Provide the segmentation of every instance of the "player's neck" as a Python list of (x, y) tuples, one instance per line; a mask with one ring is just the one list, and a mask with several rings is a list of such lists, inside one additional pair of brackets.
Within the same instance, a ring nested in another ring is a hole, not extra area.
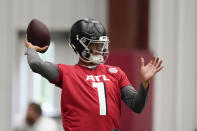
[(97, 65), (93, 63), (89, 63), (84, 61), (80, 59), (79, 59), (78, 63), (79, 65), (88, 66), (97, 66)]

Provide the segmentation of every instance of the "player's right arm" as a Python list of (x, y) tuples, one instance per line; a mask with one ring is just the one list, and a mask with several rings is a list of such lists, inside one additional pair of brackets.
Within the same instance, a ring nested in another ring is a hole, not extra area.
[(27, 36), (25, 39), (25, 44), (27, 48), (27, 50), (25, 54), (27, 55), (28, 63), (33, 72), (37, 73), (41, 75), (51, 82), (55, 81), (59, 75), (59, 70), (57, 65), (53, 63), (49, 62), (46, 62), (42, 60), (39, 56), (37, 52), (41, 52), (47, 48), (48, 48), (48, 46), (41, 48), (37, 46), (32, 45), (31, 43), (27, 41)]

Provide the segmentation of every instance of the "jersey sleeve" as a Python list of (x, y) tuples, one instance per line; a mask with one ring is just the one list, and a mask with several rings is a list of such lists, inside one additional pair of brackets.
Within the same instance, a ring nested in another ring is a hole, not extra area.
[(63, 71), (62, 66), (64, 65), (60, 64), (57, 64), (59, 70), (59, 74), (55, 81), (51, 81), (51, 83), (56, 85), (57, 86), (61, 88), (62, 86), (63, 75)]
[(118, 67), (119, 73), (118, 71), (119, 79), (119, 87), (122, 88), (126, 86), (131, 85), (131, 84), (126, 75), (124, 71), (123, 71), (119, 68)]

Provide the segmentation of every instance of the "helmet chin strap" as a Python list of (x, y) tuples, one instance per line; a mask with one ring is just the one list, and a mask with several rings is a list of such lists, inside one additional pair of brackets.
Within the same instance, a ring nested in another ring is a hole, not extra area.
[(104, 60), (102, 55), (91, 55), (89, 59), (90, 61), (91, 62), (95, 64), (99, 64), (104, 63)]
[[(88, 54), (90, 55), (89, 58), (87, 58), (84, 56), (85, 52), (83, 55), (83, 52), (81, 57), (79, 54), (78, 54), (82, 61), (83, 60), (85, 62), (89, 63), (100, 64), (105, 62), (103, 56), (101, 55), (94, 55), (90, 53)], [(86, 59), (85, 60), (85, 58), (86, 58)]]

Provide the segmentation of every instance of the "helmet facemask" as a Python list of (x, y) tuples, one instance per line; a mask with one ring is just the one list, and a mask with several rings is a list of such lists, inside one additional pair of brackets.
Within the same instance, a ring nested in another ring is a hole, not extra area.
[(99, 40), (95, 40), (89, 39), (85, 37), (82, 37), (79, 41), (84, 48), (85, 49), (81, 52), (80, 57), (83, 61), (90, 63), (98, 64), (102, 64), (105, 63), (108, 57), (109, 51), (108, 46), (109, 48), (109, 40), (107, 36), (100, 36)]

